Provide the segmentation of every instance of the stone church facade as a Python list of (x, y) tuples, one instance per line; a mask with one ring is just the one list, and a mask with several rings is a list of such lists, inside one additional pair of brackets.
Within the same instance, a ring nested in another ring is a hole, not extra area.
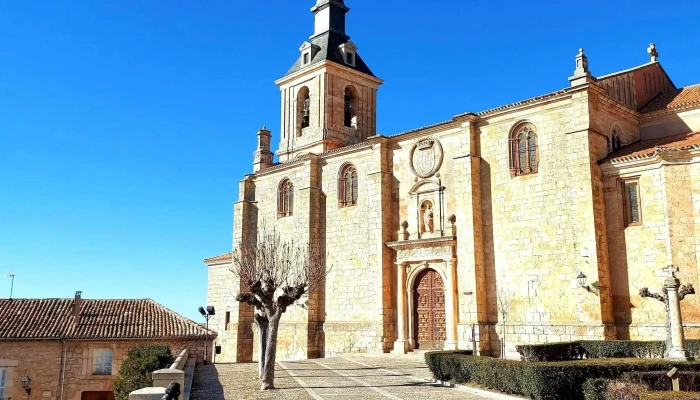
[[(700, 133), (700, 85), (677, 88), (661, 66), (654, 44), (649, 47), (650, 62), (605, 76), (593, 77), (582, 49), (575, 58), (575, 70), (564, 89), (481, 112), (468, 112), (429, 126), (389, 136), (376, 133), (377, 91), (382, 81), (373, 74), (344, 30), (347, 7), (342, 0), (318, 0), (313, 9), (316, 31), (300, 48), (299, 58), (286, 75), (276, 81), (281, 91), (281, 130), (274, 163), (271, 131), (260, 129), (251, 173), (241, 180), (234, 212), (233, 247), (255, 239), (260, 225), (274, 225), (289, 235), (325, 246), (329, 270), (324, 291), (309, 296), (307, 307), (292, 307), (282, 319), (277, 356), (284, 358), (322, 357), (351, 352), (407, 352), (416, 349), (476, 349), (482, 353), (515, 355), (516, 344), (587, 339), (663, 339), (664, 304), (639, 297), (640, 287), (660, 292), (664, 266), (675, 265), (682, 282), (697, 284), (700, 245)], [(217, 315), (209, 322), (222, 349), (216, 361), (247, 361), (254, 358), (253, 310), (234, 301), (240, 285), (230, 271), (231, 255), (226, 254), (205, 260), (209, 270), (208, 304), (216, 307)], [(691, 296), (681, 304), (687, 337), (700, 337), (699, 297)]]

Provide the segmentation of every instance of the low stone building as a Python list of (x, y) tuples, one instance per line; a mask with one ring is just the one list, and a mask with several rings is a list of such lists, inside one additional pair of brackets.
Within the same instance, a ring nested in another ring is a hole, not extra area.
[[(134, 345), (148, 343), (167, 344), (175, 355), (185, 348), (201, 364), (204, 359), (205, 346), (209, 345), (208, 356), (211, 362), (211, 347), (216, 334), (149, 299), (138, 300), (126, 299), (103, 300), (83, 299), (78, 291), (74, 299), (0, 299), (0, 399), (108, 400), (113, 399), (112, 388), (113, 382), (128, 351)], [(23, 388), (22, 381), (27, 376), (30, 380), (31, 395)]]
[[(475, 343), (482, 353), (514, 355), (516, 344), (585, 339), (663, 339), (664, 304), (639, 297), (642, 286), (661, 291), (662, 269), (674, 264), (683, 283), (697, 284), (700, 244), (700, 85), (678, 88), (658, 61), (657, 47), (650, 45), (644, 63), (624, 71), (594, 77), (583, 49), (572, 53), (573, 76), (560, 78), (563, 89), (480, 112), (465, 112), (441, 122), (390, 136), (376, 133), (378, 87), (382, 84), (358, 53), (345, 29), (346, 5), (343, 0), (318, 0), (312, 11), (315, 16), (315, 33), (301, 45), (296, 63), (277, 83), (281, 92), (281, 130), (274, 162), (271, 131), (260, 129), (251, 172), (241, 180), (234, 213), (233, 248), (256, 240), (261, 225), (272, 225), (299, 241), (309, 241), (325, 248), (329, 267), (325, 289), (311, 297), (307, 308), (292, 307), (282, 319), (278, 355), (283, 358), (315, 357), (352, 352), (406, 352), (415, 349), (470, 349)], [(205, 260), (209, 270), (208, 302), (221, 312), (210, 321), (223, 351), (219, 360), (246, 361), (253, 357), (252, 309), (234, 301), (241, 285), (230, 271), (231, 255), (227, 254)], [(689, 296), (682, 304), (687, 337), (700, 338), (700, 296)]]

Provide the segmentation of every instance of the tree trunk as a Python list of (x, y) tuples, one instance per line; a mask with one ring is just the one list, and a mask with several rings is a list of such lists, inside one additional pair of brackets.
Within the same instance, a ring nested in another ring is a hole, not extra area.
[(266, 350), (268, 333), (268, 329), (269, 323), (267, 318), (263, 315), (258, 315), (255, 319), (258, 328), (259, 338), (258, 346), (259, 344), (259, 379), (262, 379), (264, 370)]
[(280, 319), (281, 319), (281, 312), (277, 311), (269, 320), (268, 330), (267, 331), (266, 346), (261, 384), (261, 390), (267, 390), (274, 389), (274, 378), (277, 342), (277, 337)]

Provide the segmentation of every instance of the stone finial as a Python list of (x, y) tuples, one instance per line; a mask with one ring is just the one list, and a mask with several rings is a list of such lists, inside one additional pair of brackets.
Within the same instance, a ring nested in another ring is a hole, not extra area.
[(648, 46), (647, 52), (650, 56), (651, 58), (651, 62), (658, 62), (659, 53), (658, 52), (654, 43), (650, 43), (649, 48)]
[(410, 225), (408, 223), (405, 219), (403, 222), (402, 220), (401, 227), (402, 229), (400, 233), (402, 240), (408, 240), (409, 238), (408, 226)]
[(573, 76), (569, 78), (569, 80), (573, 86), (574, 86), (589, 82), (593, 79), (589, 69), (588, 59), (584, 52), (584, 48), (580, 48), (578, 53), (575, 58), (575, 62), (576, 66)]

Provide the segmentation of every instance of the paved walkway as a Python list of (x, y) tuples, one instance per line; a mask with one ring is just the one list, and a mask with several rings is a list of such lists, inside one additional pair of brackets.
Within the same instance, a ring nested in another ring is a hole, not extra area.
[(429, 381), (431, 374), (423, 360), (423, 354), (416, 353), (403, 356), (384, 355), (354, 355), (342, 357), (299, 361), (278, 361), (275, 383), (277, 390), (265, 392), (258, 390), (257, 364), (220, 364), (197, 367), (195, 373), (191, 396), (191, 400), (277, 399), (284, 400), (311, 399), (317, 400), (340, 399), (444, 400), (460, 399), (465, 400), (480, 400), (489, 398), (454, 389), (442, 387)]

